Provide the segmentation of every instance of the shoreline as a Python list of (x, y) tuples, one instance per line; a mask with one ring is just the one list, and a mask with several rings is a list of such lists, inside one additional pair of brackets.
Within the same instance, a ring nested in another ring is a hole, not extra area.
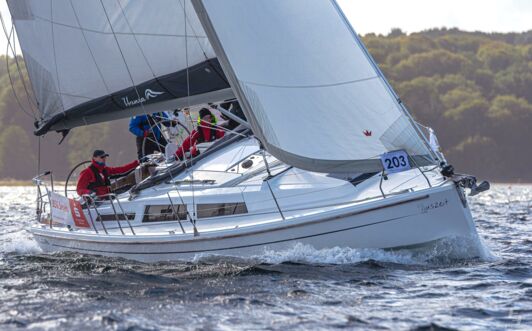
[[(0, 178), (0, 186), (7, 187), (23, 187), (34, 186), (33, 182), (30, 180), (23, 180), (7, 179), (1, 180)], [(525, 186), (528, 185), (532, 185), (532, 182), (490, 182), (490, 184), (495, 185), (521, 185)], [(55, 185), (59, 185), (64, 186), (65, 182), (63, 181), (54, 181)]]
[[(22, 187), (35, 186), (35, 184), (30, 180), (21, 180), (7, 179), (5, 180), (0, 180), (0, 186), (7, 187)], [(63, 181), (54, 181), (54, 185), (59, 185), (64, 186), (65, 182)]]

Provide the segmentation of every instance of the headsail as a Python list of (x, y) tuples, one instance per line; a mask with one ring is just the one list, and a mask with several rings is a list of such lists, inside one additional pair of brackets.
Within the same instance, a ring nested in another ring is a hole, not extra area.
[(233, 96), (219, 63), (189, 0), (167, 0), (145, 1), (121, 0), (7, 0), (17, 32), (41, 116), (37, 134), (43, 134), (50, 130), (68, 129), (76, 126), (104, 121), (210, 101), (216, 101)]
[(337, 172), (373, 171), (382, 169), (378, 156), (392, 150), (404, 149), (418, 160), (425, 158), (430, 152), (403, 108), (334, 1), (328, 0), (278, 0), (258, 1), (236, 0), (191, 0), (204, 28), (255, 133), (271, 153), (288, 164), (312, 171)]

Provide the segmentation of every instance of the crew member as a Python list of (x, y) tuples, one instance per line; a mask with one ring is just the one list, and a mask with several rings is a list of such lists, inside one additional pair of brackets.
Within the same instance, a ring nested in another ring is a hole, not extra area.
[(186, 152), (190, 152), (191, 156), (194, 157), (200, 153), (196, 147), (196, 143), (211, 142), (224, 136), (224, 131), (216, 128), (216, 117), (212, 114), (210, 110), (206, 108), (202, 108), (199, 112), (198, 123), (198, 127), (192, 131), (188, 137), (184, 140), (182, 144), (177, 150), (175, 154), (178, 159), (183, 159)]
[(106, 166), (106, 158), (110, 155), (101, 150), (94, 150), (91, 165), (82, 171), (80, 174), (77, 185), (77, 192), (79, 196), (86, 195), (94, 195), (98, 197), (104, 196), (110, 192), (110, 181), (109, 176), (124, 175), (135, 168), (139, 165), (139, 161), (135, 160), (125, 165), (117, 167), (110, 167)]
[[(159, 125), (161, 124), (167, 127), (174, 125), (173, 121), (170, 120), (165, 112), (160, 112), (149, 115), (143, 115), (132, 117), (129, 124), (129, 131), (136, 136), (136, 143), (138, 160), (147, 155), (152, 154), (159, 151), (164, 153), (164, 148), (167, 144), (167, 141), (160, 131)], [(143, 144), (144, 146), (144, 154), (143, 151)]]

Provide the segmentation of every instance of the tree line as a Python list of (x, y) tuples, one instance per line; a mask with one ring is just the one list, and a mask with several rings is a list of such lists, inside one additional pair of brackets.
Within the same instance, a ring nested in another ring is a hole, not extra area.
[[(532, 72), (532, 30), (524, 33), (495, 33), (467, 32), (456, 29), (435, 29), (405, 35), (400, 29), (395, 29), (386, 35), (367, 34), (361, 38), (399, 96), (418, 122), (431, 127), (435, 130), (447, 159), (460, 172), (470, 173), (493, 181), (514, 182), (532, 182), (532, 173), (529, 166), (532, 162)], [(90, 158), (92, 149), (103, 148), (111, 154), (110, 163), (126, 163), (135, 157), (134, 137), (128, 132), (128, 121), (124, 120), (87, 126), (72, 130), (63, 143), (58, 145), (61, 136), (51, 132), (39, 139), (33, 135), (33, 113), (35, 105), (31, 96), (27, 97), (26, 90), (31, 91), (27, 80), (20, 79), (17, 69), (17, 64), (13, 58), (0, 57), (8, 65), (0, 66), (0, 178), (29, 179), (36, 173), (39, 159), (41, 170), (52, 169), (58, 178), (64, 178), (75, 164)], [(18, 58), (24, 76), (23, 60)], [(11, 88), (12, 82), (18, 101)]]

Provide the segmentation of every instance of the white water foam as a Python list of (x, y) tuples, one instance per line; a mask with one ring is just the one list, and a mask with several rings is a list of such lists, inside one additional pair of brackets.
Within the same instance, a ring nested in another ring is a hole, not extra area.
[(343, 248), (337, 247), (326, 249), (316, 249), (311, 246), (298, 243), (288, 250), (279, 251), (265, 250), (264, 254), (252, 257), (253, 259), (266, 263), (276, 264), (286, 262), (293, 262), (315, 264), (350, 264), (373, 260), (381, 262), (403, 264), (408, 265), (431, 264), (445, 264), (460, 260), (466, 260), (477, 259), (481, 261), (494, 261), (496, 258), (477, 235), (471, 238), (447, 238), (436, 242), (430, 245), (419, 248), (413, 249), (390, 250), (367, 248)]
[(343, 248), (337, 247), (325, 249), (316, 249), (309, 245), (298, 243), (288, 250), (280, 251), (266, 250), (264, 254), (259, 256), (255, 256), (256, 259), (266, 263), (277, 264), (285, 262), (291, 262), (315, 264), (350, 264), (373, 260), (404, 264), (415, 264), (418, 262), (413, 257), (411, 252), (406, 251), (402, 252), (394, 252), (381, 249), (363, 248)]
[(308, 244), (296, 243), (290, 248), (282, 250), (272, 250), (266, 248), (262, 254), (252, 256), (248, 258), (239, 258), (214, 254), (198, 254), (190, 261), (194, 263), (229, 261), (245, 263), (258, 263), (279, 264), (285, 262), (291, 262), (309, 264), (353, 264), (372, 260), (380, 262), (407, 265), (434, 265), (451, 264), (457, 261), (475, 260), (480, 261), (493, 261), (497, 259), (479, 237), (476, 235), (469, 238), (453, 237), (440, 240), (426, 246), (413, 249), (387, 250), (374, 248), (344, 248), (338, 247), (323, 249), (316, 249)]
[(25, 254), (37, 254), (42, 252), (41, 248), (38, 245), (31, 235), (27, 230), (18, 230), (20, 231), (9, 232), (11, 233), (0, 234), (1, 249), (0, 252), (2, 254), (10, 253)]

